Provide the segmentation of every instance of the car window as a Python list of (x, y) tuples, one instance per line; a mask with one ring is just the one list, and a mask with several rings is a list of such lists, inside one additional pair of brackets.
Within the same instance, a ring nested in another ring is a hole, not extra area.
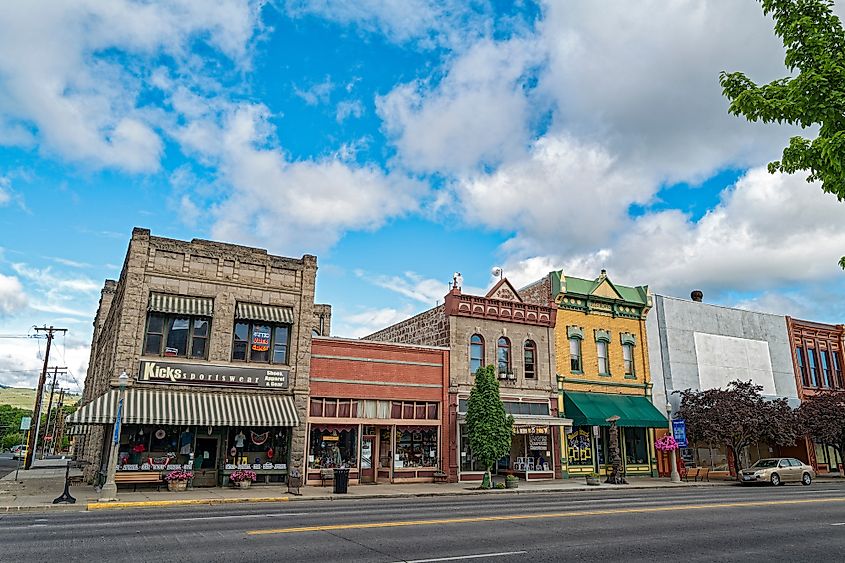
[(758, 468), (768, 468), (777, 466), (777, 460), (771, 459), (761, 459), (754, 463), (751, 467)]
[(800, 461), (796, 459), (792, 458), (788, 460), (793, 467), (799, 467), (803, 465), (801, 461)]
[(783, 468), (784, 467), (788, 467), (789, 465), (789, 461), (784, 459), (779, 462), (779, 467)]

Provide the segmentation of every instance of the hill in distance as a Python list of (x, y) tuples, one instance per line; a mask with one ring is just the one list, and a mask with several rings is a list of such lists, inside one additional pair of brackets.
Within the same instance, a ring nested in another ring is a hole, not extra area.
[[(0, 405), (4, 404), (19, 408), (30, 410), (34, 408), (36, 393), (35, 389), (9, 387), (0, 385)], [(65, 394), (64, 404), (69, 405), (76, 404), (79, 400), (79, 395)], [(49, 392), (46, 392), (44, 400), (44, 407), (45, 411), (49, 398)], [(54, 405), (58, 398), (58, 392), (54, 396)]]

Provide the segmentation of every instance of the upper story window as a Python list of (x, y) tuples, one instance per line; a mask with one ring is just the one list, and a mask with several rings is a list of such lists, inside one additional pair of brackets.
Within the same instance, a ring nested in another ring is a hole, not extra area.
[(814, 348), (807, 348), (806, 352), (807, 352), (809, 370), (810, 384), (813, 387), (818, 387), (819, 384), (818, 379), (818, 370), (816, 360), (816, 354)]
[(470, 373), (475, 374), (477, 370), (483, 366), (485, 353), (484, 346), (484, 340), (482, 336), (474, 333), (470, 339)]
[(532, 340), (527, 340), (524, 345), (524, 377), (528, 379), (532, 379), (536, 377), (536, 343)]
[(610, 375), (608, 349), (608, 343), (603, 340), (596, 341), (598, 362), (598, 371), (600, 375)]
[(289, 364), (290, 325), (284, 324), (270, 324), (263, 321), (240, 321), (235, 324), (232, 354), (232, 360), (259, 363)]
[(623, 354), (624, 371), (624, 375), (629, 376), (635, 376), (634, 363), (634, 346), (631, 344), (623, 344), (622, 348)]
[(497, 344), (497, 360), (499, 373), (510, 373), (511, 369), (511, 345), (509, 339), (505, 337), (499, 337)]
[(828, 350), (823, 350), (819, 352), (821, 362), (822, 374), (822, 383), (824, 387), (828, 388), (832, 388), (829, 354)]
[(570, 367), (572, 372), (576, 373), (580, 373), (583, 371), (582, 366), (582, 354), (581, 349), (582, 339), (578, 337), (569, 337), (570, 359)]
[(840, 360), (840, 353), (837, 351), (832, 351), (832, 356), (834, 372), (834, 386), (838, 388), (843, 388), (843, 381)]
[(795, 349), (798, 368), (801, 376), (803, 386), (808, 387), (810, 384), (808, 374), (806, 367), (804, 355), (804, 348), (798, 345)]
[(210, 318), (195, 316), (152, 312), (148, 314), (144, 346), (144, 354), (171, 357), (183, 357), (201, 359), (206, 359), (208, 351), (208, 341), (210, 330)]

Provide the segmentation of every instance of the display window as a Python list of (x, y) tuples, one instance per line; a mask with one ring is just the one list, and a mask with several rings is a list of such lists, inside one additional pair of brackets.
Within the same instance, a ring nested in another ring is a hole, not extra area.
[(647, 428), (627, 427), (623, 431), (624, 437), (625, 459), (626, 464), (631, 465), (640, 465), (649, 463), (647, 440)]
[(288, 451), (290, 440), (290, 429), (286, 427), (279, 428), (259, 427), (229, 427), (226, 434), (226, 465), (261, 464), (286, 464), (288, 457)]
[(338, 426), (312, 425), (309, 443), (308, 467), (312, 469), (343, 467), (357, 468), (358, 433), (356, 426)]
[(435, 467), (437, 463), (437, 455), (438, 449), (436, 428), (419, 428), (397, 427), (396, 434), (396, 451), (395, 468)]
[(483, 471), (487, 468), (483, 467), (481, 463), (476, 460), (473, 454), (469, 443), (469, 439), (467, 425), (463, 424), (460, 427), (461, 440), (460, 443), (460, 465), (461, 471)]
[(591, 427), (575, 427), (572, 432), (566, 434), (566, 444), (567, 458), (569, 466), (592, 467), (594, 464)]

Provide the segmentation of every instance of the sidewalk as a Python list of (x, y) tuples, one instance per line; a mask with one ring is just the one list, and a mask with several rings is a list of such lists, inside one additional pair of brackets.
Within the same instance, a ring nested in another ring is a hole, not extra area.
[(558, 480), (527, 483), (520, 480), (518, 489), (494, 489), (486, 491), (476, 490), (477, 485), (469, 483), (440, 483), (360, 485), (350, 486), (347, 494), (334, 494), (331, 486), (323, 487), (313, 486), (301, 488), (301, 496), (290, 495), (285, 485), (257, 485), (245, 490), (229, 488), (206, 488), (170, 493), (164, 485), (160, 492), (148, 487), (135, 492), (128, 488), (119, 490), (118, 502), (98, 503), (98, 494), (89, 484), (71, 487), (70, 492), (78, 501), (72, 505), (53, 505), (51, 501), (64, 491), (64, 468), (51, 467), (20, 472), (19, 481), (14, 481), (14, 471), (0, 479), (0, 513), (20, 511), (70, 511), (179, 506), (203, 504), (255, 503), (353, 499), (370, 499), (483, 494), (488, 495), (546, 493), (554, 492), (567, 493), (606, 491), (625, 489), (658, 489), (731, 485), (733, 482), (722, 481), (674, 484), (663, 478), (630, 477), (628, 486), (605, 485), (587, 487), (581, 479)]

